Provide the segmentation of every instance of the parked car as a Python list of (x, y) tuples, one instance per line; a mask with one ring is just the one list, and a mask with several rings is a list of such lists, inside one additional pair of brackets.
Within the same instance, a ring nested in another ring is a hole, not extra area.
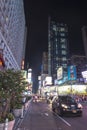
[(78, 104), (73, 97), (66, 95), (61, 95), (63, 96), (58, 96), (54, 97), (53, 101), (52, 102), (52, 110), (57, 113), (57, 114), (61, 116), (66, 115), (75, 115), (82, 116), (82, 106), (79, 102)]

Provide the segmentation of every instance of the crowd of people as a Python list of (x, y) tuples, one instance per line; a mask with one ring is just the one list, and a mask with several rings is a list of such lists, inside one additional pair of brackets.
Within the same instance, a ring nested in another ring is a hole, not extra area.
[(87, 100), (87, 95), (78, 95), (77, 94), (73, 95), (73, 96), (77, 102), (86, 102)]
[[(77, 102), (87, 102), (87, 95), (83, 95), (75, 94), (71, 94), (71, 95), (76, 101)], [(46, 95), (47, 104), (48, 102), (49, 104), (52, 100), (54, 96), (55, 95), (49, 94), (51, 95)]]

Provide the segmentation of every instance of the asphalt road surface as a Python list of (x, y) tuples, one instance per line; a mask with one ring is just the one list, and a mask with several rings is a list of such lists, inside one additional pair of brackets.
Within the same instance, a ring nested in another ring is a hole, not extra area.
[(81, 117), (70, 117), (72, 116), (66, 117), (61, 117), (56, 114), (52, 112), (51, 107), (51, 105), (47, 104), (46, 101), (42, 101), (42, 100), (40, 101), (35, 103), (31, 102), (29, 108), (26, 113), (24, 117), (21, 121), (17, 129), (18, 130), (87, 130), (87, 104), (84, 104), (83, 109), (83, 116)]

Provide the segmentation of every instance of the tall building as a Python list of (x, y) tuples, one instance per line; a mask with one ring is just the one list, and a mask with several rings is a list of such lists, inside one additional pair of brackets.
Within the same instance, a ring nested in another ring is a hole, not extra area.
[(48, 22), (48, 74), (54, 78), (52, 79), (56, 79), (57, 77), (57, 72), (58, 68), (62, 66), (63, 68), (63, 73), (64, 77), (67, 76), (67, 67), (68, 63), (67, 63), (69, 55), (68, 39), (68, 29), (66, 24), (56, 22), (56, 21), (51, 20), (50, 16)]
[(43, 52), (42, 58), (42, 62), (41, 73), (41, 86), (44, 86), (44, 83), (45, 79), (48, 75), (48, 52)]
[(21, 64), (23, 57), (24, 59), (24, 54), (25, 44), (26, 46), (25, 41), (25, 20), (24, 7), (23, 0), (1, 0), (0, 3), (0, 49), (2, 50), (3, 54), (3, 56), (5, 64), (5, 68), (21, 69)]
[(72, 55), (71, 58), (71, 64), (76, 66), (77, 80), (77, 82), (78, 80), (80, 84), (83, 80), (82, 77), (82, 71), (86, 71), (87, 69), (87, 60), (86, 56), (80, 55)]
[(82, 29), (82, 35), (84, 47), (85, 55), (87, 59), (87, 26), (83, 26)]
[(48, 74), (48, 52), (43, 52), (42, 61), (42, 66), (41, 73), (44, 74)]

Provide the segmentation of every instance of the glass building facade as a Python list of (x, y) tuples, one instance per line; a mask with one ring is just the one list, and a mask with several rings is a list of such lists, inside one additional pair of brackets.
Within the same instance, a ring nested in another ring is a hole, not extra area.
[(54, 21), (49, 18), (48, 25), (48, 74), (52, 76), (54, 80), (55, 79), (57, 78), (57, 72), (58, 68), (62, 66), (63, 68), (63, 75), (64, 77), (67, 76), (67, 70), (68, 62), (69, 54), (68, 39), (68, 29), (66, 24), (59, 23), (55, 21)]
[(10, 68), (16, 69), (20, 69), (21, 67), (22, 58), (24, 57), (25, 41), (25, 22), (24, 7), (23, 0), (0, 0), (0, 48), (3, 52), (3, 57), (5, 62), (5, 66), (7, 69)]

